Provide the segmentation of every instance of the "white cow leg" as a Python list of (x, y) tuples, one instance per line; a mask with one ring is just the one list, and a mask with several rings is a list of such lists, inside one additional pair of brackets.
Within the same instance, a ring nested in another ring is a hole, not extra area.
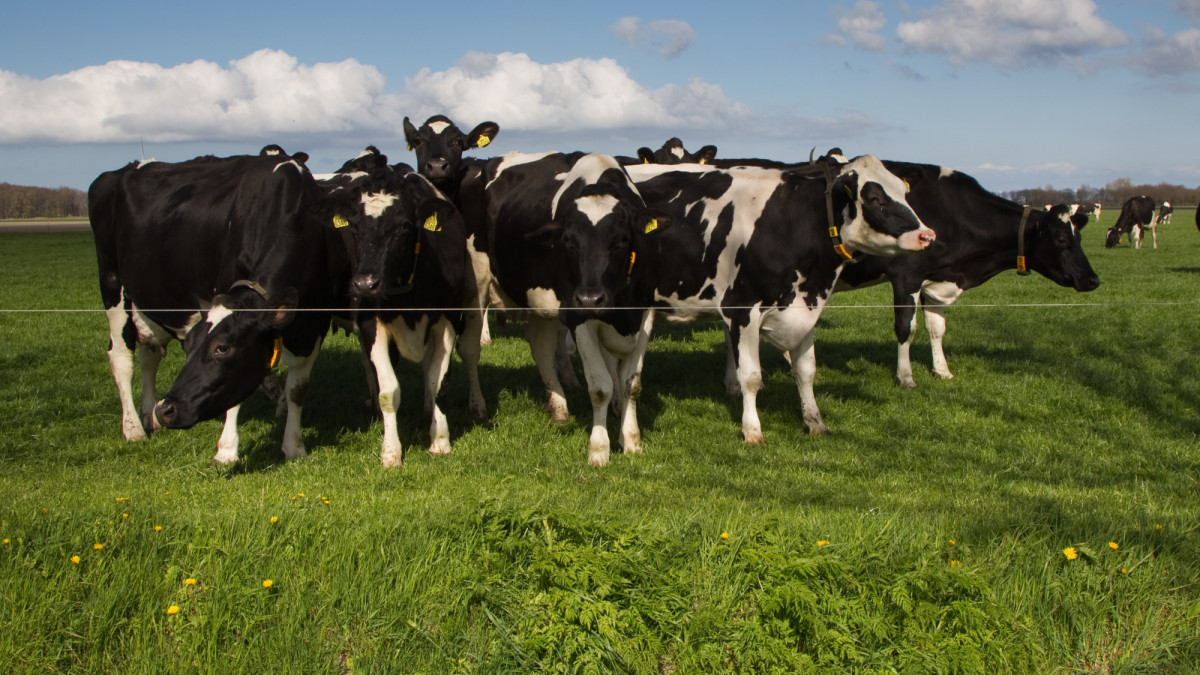
[(381, 464), (385, 467), (397, 467), (403, 464), (403, 451), (398, 436), (398, 427), (396, 411), (400, 402), (399, 382), (396, 376), (389, 351), (390, 335), (386, 326), (382, 321), (376, 320), (375, 338), (370, 351), (370, 357), (376, 373), (378, 388), (378, 399), (383, 425), (383, 438), (381, 452)]
[(482, 345), (488, 345), (492, 343), (492, 339), (488, 321), (488, 310), (485, 308), (479, 312), (481, 320), (480, 319), (481, 327), (479, 343)]
[(284, 397), (287, 407), (287, 411), (282, 448), (285, 459), (290, 460), (307, 456), (303, 435), (302, 419), (302, 410), (307, 394), (312, 371), (324, 340), (319, 338), (309, 356), (297, 356), (284, 349), (282, 356), (287, 368), (287, 375), (284, 391)]
[(746, 444), (755, 445), (764, 441), (761, 425), (756, 406), (756, 396), (762, 385), (761, 368), (759, 358), (760, 334), (757, 326), (747, 326), (742, 329), (738, 343), (737, 377), (743, 401), (742, 422), (742, 436)]
[(232, 464), (238, 460), (239, 437), (238, 428), (238, 417), (240, 405), (228, 409), (223, 428), (217, 444), (216, 453), (212, 461), (215, 466), (222, 466)]
[(637, 402), (642, 389), (641, 374), (644, 363), (644, 357), (650, 337), (654, 319), (654, 311), (647, 311), (633, 352), (621, 360), (619, 366), (620, 370), (617, 382), (620, 395), (624, 400), (623, 413), (621, 417), (622, 449), (625, 454), (643, 454), (642, 439), (637, 418)]
[(161, 345), (152, 343), (145, 343), (140, 345), (138, 349), (139, 365), (141, 372), (142, 389), (141, 396), (141, 420), (143, 429), (152, 432), (157, 431), (159, 427), (153, 413), (157, 401), (156, 388), (156, 381), (158, 368), (165, 353), (165, 347)]
[(897, 368), (895, 376), (895, 382), (903, 387), (916, 388), (911, 359), (911, 348), (916, 330), (916, 315), (915, 307), (910, 323), (908, 336), (906, 340), (898, 343), (897, 358)]
[(134, 402), (132, 386), (134, 352), (126, 346), (122, 335), (124, 327), (128, 319), (125, 311), (117, 305), (106, 310), (109, 326), (110, 348), (108, 352), (110, 367), (117, 388), (122, 409), (122, 435), (128, 441), (146, 440), (147, 434), (138, 415), (138, 409)]
[(726, 391), (729, 395), (738, 395), (742, 391), (739, 383), (734, 348), (727, 328), (724, 332), (724, 337), (726, 348), (726, 366), (724, 378), (724, 384)]
[(614, 358), (605, 352), (596, 334), (598, 324), (594, 321), (590, 321), (575, 329), (576, 341), (581, 360), (593, 410), (592, 426), (588, 446), (588, 460), (590, 465), (594, 467), (606, 466), (610, 460), (610, 440), (606, 425), (608, 407), (612, 399), (614, 383), (611, 374), (611, 365), (608, 361)]
[(949, 369), (947, 359), (944, 352), (943, 341), (946, 330), (945, 307), (941, 305), (931, 305), (927, 303), (923, 307), (925, 321), (930, 340), (932, 355), (932, 371), (935, 376), (944, 379), (953, 379), (954, 375)]
[(469, 394), (468, 395), (468, 409), (472, 417), (477, 420), (484, 420), (487, 416), (486, 404), (482, 393), (479, 376), (479, 363), (481, 355), (481, 348), (482, 332), (486, 325), (486, 317), (481, 308), (480, 312), (468, 310), (463, 335), (457, 340), (457, 350), (467, 372)]
[(792, 371), (798, 387), (801, 400), (802, 413), (803, 421), (810, 434), (830, 434), (829, 430), (823, 423), (816, 401), (813, 387), (816, 373), (816, 363), (814, 339), (814, 334), (811, 330), (795, 349), (791, 350), (792, 362)]
[(569, 420), (568, 406), (563, 389), (556, 372), (555, 361), (555, 354), (558, 343), (558, 328), (560, 324), (557, 318), (550, 318), (531, 316), (527, 324), (526, 334), (534, 361), (546, 391), (547, 401), (544, 408), (554, 424), (563, 424)]
[(427, 349), (425, 361), (425, 380), (426, 390), (431, 399), (430, 453), (436, 455), (451, 453), (448, 423), (446, 417), (437, 404), (437, 394), (441, 383), (449, 367), (451, 354), (456, 337), (453, 329), (445, 319), (439, 320), (440, 328), (434, 331)]

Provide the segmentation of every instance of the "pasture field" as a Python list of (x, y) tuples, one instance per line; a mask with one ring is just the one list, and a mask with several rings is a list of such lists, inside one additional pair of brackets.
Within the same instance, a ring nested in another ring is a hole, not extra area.
[[(1007, 271), (948, 310), (947, 352), (955, 380), (933, 379), (923, 325), (914, 348), (915, 391), (894, 386), (895, 349), (888, 286), (835, 295), (817, 331), (817, 397), (831, 437), (808, 437), (801, 428), (797, 392), (781, 355), (764, 346), (766, 387), (758, 399), (767, 443), (747, 448), (738, 437), (741, 402), (723, 391), (724, 344), (718, 327), (659, 325), (646, 360), (640, 416), (646, 452), (595, 470), (585, 464), (590, 410), (585, 390), (569, 391), (573, 422), (553, 428), (541, 410), (542, 391), (518, 325), (496, 326), (481, 371), (492, 420), (476, 425), (468, 419), (465, 376), (456, 360), (445, 396), (454, 453), (430, 457), (417, 367), (406, 363), (401, 436), (408, 451), (403, 469), (379, 467), (380, 421), (362, 411), (366, 390), (355, 342), (343, 334), (330, 338), (316, 369), (304, 417), (309, 458), (283, 464), (271, 405), (258, 393), (243, 407), (242, 465), (226, 470), (210, 466), (220, 425), (215, 421), (130, 444), (120, 438), (120, 409), (105, 355), (107, 341), (90, 234), (0, 234), (0, 477), (0, 670), (7, 672), (764, 673), (768, 672), (1187, 673), (1200, 671), (1200, 237), (1187, 210), (1160, 231), (1160, 249), (1103, 249), (1104, 230), (1118, 215), (1109, 209), (1085, 230), (1085, 246), (1103, 284), (1087, 295)], [(183, 360), (173, 347), (160, 375), (160, 394)]]

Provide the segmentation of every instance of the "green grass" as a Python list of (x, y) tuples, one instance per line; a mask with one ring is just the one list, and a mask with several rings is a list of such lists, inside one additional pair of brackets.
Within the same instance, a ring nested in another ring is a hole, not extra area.
[[(601, 471), (586, 466), (587, 392), (569, 391), (574, 422), (554, 428), (541, 411), (542, 392), (517, 325), (495, 329), (496, 343), (484, 349), (483, 384), (493, 418), (480, 426), (469, 421), (464, 373), (456, 362), (446, 396), (454, 453), (430, 457), (416, 365), (404, 367), (401, 437), (408, 451), (403, 469), (379, 468), (380, 422), (361, 411), (366, 389), (353, 340), (332, 337), (315, 371), (305, 418), (308, 459), (284, 464), (270, 405), (257, 393), (243, 409), (242, 464), (231, 470), (211, 467), (219, 421), (129, 444), (120, 439), (120, 411), (105, 355), (107, 340), (89, 234), (0, 234), (0, 470), (5, 488), (0, 517), (0, 667), (6, 672), (577, 672), (698, 673), (741, 672), (1186, 673), (1200, 671), (1200, 419), (1197, 325), (1200, 241), (1186, 212), (1161, 231), (1159, 250), (1102, 249), (1103, 233), (1116, 212), (1084, 232), (1102, 287), (1085, 295), (1009, 271), (948, 310), (947, 352), (956, 380), (933, 379), (923, 327), (913, 350), (917, 390), (892, 385), (895, 355), (887, 286), (835, 296), (818, 329), (818, 402), (833, 436), (810, 438), (800, 427), (798, 396), (781, 356), (764, 347), (766, 387), (758, 399), (767, 443), (751, 449), (739, 441), (740, 401), (723, 394), (724, 343), (715, 325), (658, 326), (647, 358), (640, 415), (646, 455), (620, 456)], [(160, 378), (160, 392), (182, 361), (173, 347)]]

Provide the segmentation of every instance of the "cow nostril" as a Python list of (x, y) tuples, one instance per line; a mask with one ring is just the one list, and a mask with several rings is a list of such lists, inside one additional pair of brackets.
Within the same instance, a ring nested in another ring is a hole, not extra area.
[(169, 424), (176, 415), (176, 408), (174, 404), (163, 401), (157, 404), (154, 409), (154, 417), (161, 423)]
[(584, 308), (597, 308), (606, 306), (608, 304), (607, 295), (603, 290), (589, 291), (581, 291), (576, 291), (575, 299), (578, 306)]
[(374, 275), (356, 275), (353, 280), (353, 285), (357, 292), (368, 293), (377, 291), (380, 286), (380, 278)]

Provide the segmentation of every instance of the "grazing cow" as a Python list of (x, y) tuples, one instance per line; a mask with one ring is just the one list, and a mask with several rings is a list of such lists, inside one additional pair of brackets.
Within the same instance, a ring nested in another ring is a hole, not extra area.
[(1158, 225), (1169, 224), (1171, 220), (1171, 216), (1173, 212), (1173, 208), (1168, 201), (1163, 201), (1159, 209), (1158, 218)]
[(1078, 214), (1089, 215), (1094, 215), (1098, 221), (1101, 215), (1102, 207), (1100, 203), (1080, 205), (1072, 215)]
[(1116, 246), (1124, 234), (1130, 234), (1130, 245), (1141, 249), (1143, 232), (1144, 228), (1149, 228), (1153, 235), (1154, 248), (1157, 248), (1156, 222), (1153, 200), (1145, 196), (1136, 196), (1128, 199), (1123, 203), (1116, 224), (1109, 228), (1106, 236), (1105, 247), (1112, 248)]
[(759, 348), (763, 336), (789, 355), (800, 396), (803, 421), (811, 434), (827, 433), (812, 390), (816, 367), (813, 330), (842, 269), (855, 253), (886, 255), (927, 249), (937, 236), (923, 224), (905, 201), (905, 185), (873, 156), (858, 157), (828, 177), (808, 177), (797, 172), (747, 167), (727, 170), (710, 169), (697, 165), (633, 165), (626, 168), (649, 205), (664, 209), (674, 222), (645, 262), (654, 275), (656, 304), (668, 319), (686, 320), (715, 314), (723, 320), (735, 358), (737, 378), (743, 401), (741, 433), (748, 444), (764, 441), (755, 398), (762, 385)]
[(490, 233), (489, 276), (479, 276), (479, 297), (485, 297), (483, 286), (495, 284), (502, 307), (528, 309), (527, 340), (547, 394), (546, 410), (558, 424), (568, 419), (567, 404), (555, 364), (560, 324), (574, 334), (594, 410), (588, 446), (588, 462), (597, 467), (609, 462), (610, 442), (606, 420), (610, 401), (620, 412), (621, 446), (627, 453), (641, 453), (641, 437), (636, 417), (642, 363), (652, 324), (652, 288), (644, 279), (653, 270), (643, 263), (669, 225), (669, 219), (646, 207), (625, 171), (612, 156), (578, 153), (512, 154), (490, 159), (482, 176), (463, 184), (460, 194), (465, 210), (480, 213)]
[(429, 451), (434, 454), (450, 453), (449, 432), (446, 417), (437, 405), (437, 394), (448, 367), (455, 339), (463, 328), (464, 283), (468, 266), (465, 225), (456, 207), (424, 177), (405, 166), (387, 167), (386, 158), (371, 146), (328, 182), (320, 207), (335, 228), (354, 232), (357, 267), (349, 286), (356, 307), (355, 320), (360, 343), (374, 373), (373, 389), (383, 418), (382, 466), (402, 466), (403, 452), (398, 433), (396, 412), (400, 401), (399, 383), (392, 360), (392, 346), (405, 359), (424, 363), (425, 410), (432, 413)]
[[(434, 115), (418, 128), (405, 117), (403, 126), (408, 148), (416, 154), (416, 170), (431, 181), (444, 195), (457, 204), (459, 188), (463, 181), (481, 171), (485, 160), (462, 156), (468, 150), (487, 147), (499, 134), (499, 125), (489, 121), (478, 124), (469, 134), (465, 134), (445, 115)], [(489, 298), (484, 297), (477, 310), (478, 317), (468, 317), (467, 339), (459, 344), (464, 346), (490, 343), (491, 339), (487, 321), (486, 310)], [(472, 257), (473, 262), (485, 264), (487, 247), (486, 232), (480, 230), (482, 221), (467, 219), (469, 245), (479, 253)], [(486, 410), (481, 396), (477, 399), (473, 396), (469, 404), (473, 416), (479, 419), (486, 417)], [(470, 338), (477, 330), (480, 334), (478, 341)], [(486, 270), (477, 270), (478, 274), (486, 274)]]
[[(179, 163), (148, 162), (101, 174), (89, 188), (89, 211), (96, 245), (101, 293), (108, 318), (110, 337), (109, 359), (122, 402), (122, 427), (125, 438), (136, 441), (160, 426), (183, 428), (225, 414), (225, 423), (213, 462), (220, 464), (235, 462), (238, 456), (237, 414), (240, 404), (265, 378), (280, 356), (288, 367), (284, 399), (287, 417), (282, 446), (288, 460), (305, 455), (300, 418), (310, 373), (330, 323), (330, 312), (297, 309), (336, 307), (342, 300), (349, 260), (337, 239), (313, 217), (309, 209), (320, 193), (300, 154), (291, 156), (270, 145), (259, 156), (203, 157)], [(161, 402), (154, 404), (156, 372), (166, 346), (173, 340), (183, 340), (187, 358), (176, 381)], [(140, 421), (132, 399), (132, 361), (136, 349), (142, 372), (142, 411)]]
[(672, 165), (683, 163), (694, 163), (703, 164), (710, 163), (716, 155), (717, 149), (715, 145), (706, 145), (695, 153), (688, 152), (679, 138), (671, 137), (657, 152), (647, 147), (638, 148), (637, 157), (615, 157), (621, 165), (626, 165), (638, 163)]

